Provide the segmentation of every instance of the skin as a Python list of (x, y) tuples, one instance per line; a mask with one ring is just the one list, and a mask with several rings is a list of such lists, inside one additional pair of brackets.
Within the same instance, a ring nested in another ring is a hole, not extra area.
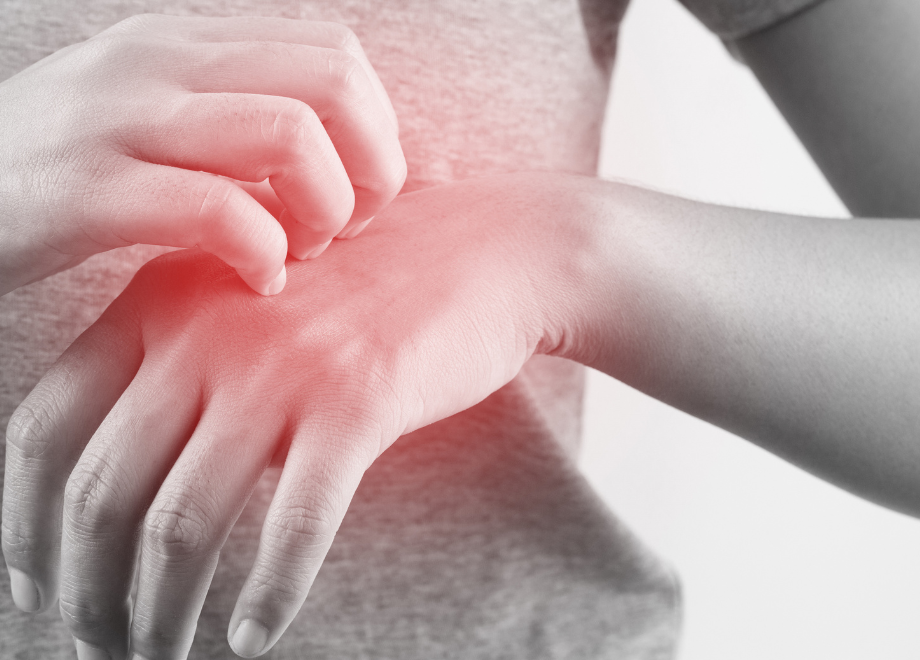
[[(123, 21), (86, 42), (61, 50), (0, 84), (4, 120), (0, 125), (0, 290), (0, 294), (72, 266), (98, 252), (136, 243), (202, 248), (226, 261), (257, 292), (274, 295), (284, 287), (286, 254), (315, 257), (336, 235), (351, 235), (398, 194), (407, 172), (392, 106), (353, 33), (341, 25), (278, 19), (185, 18), (145, 15)], [(246, 191), (265, 180), (287, 210), (277, 220)]]
[(916, 173), (920, 167), (920, 123), (917, 118), (920, 95), (916, 90), (920, 74), (920, 49), (916, 42), (917, 27), (920, 23), (920, 5), (909, 0), (889, 0), (868, 3), (855, 0), (831, 0), (774, 27), (737, 42), (737, 48), (851, 212), (862, 217), (920, 218), (920, 189), (916, 184)]
[[(465, 409), (509, 381), (532, 353), (552, 354), (584, 363), (754, 442), (853, 492), (909, 514), (920, 515), (920, 445), (917, 441), (920, 309), (913, 302), (920, 275), (920, 226), (911, 220), (823, 220), (717, 207), (581, 177), (527, 173), (445, 186), (398, 197), (359, 240), (333, 246), (322, 261), (291, 264), (286, 292), (269, 300), (256, 297), (216, 259), (194, 252), (167, 255), (142, 269), (130, 287), (60, 360), (13, 416), (8, 434), (3, 540), (8, 565), (35, 580), (38, 604), (46, 606), (60, 593), (62, 613), (78, 639), (119, 659), (130, 651), (149, 660), (183, 658), (218, 552), (257, 477), (268, 464), (283, 464), (282, 478), (266, 519), (256, 561), (234, 611), (228, 634), (235, 651), (255, 657), (276, 642), (303, 602), (364, 469), (401, 434)], [(920, 62), (919, 12), (906, 2), (885, 0), (867, 10), (859, 0), (834, 0), (739, 43), (740, 50), (821, 163), (833, 161), (832, 181), (853, 208), (920, 216), (902, 153), (920, 153), (920, 133), (909, 120), (917, 88), (911, 62)], [(869, 121), (882, 98), (906, 125)], [(132, 623), (128, 621), (130, 587), (135, 569), (139, 579)], [(854, 87), (867, 77), (873, 93), (854, 101)], [(140, 563), (123, 551), (136, 537)], [(850, 150), (827, 136), (853, 135)], [(853, 184), (882, 171), (874, 186)], [(850, 72), (852, 48), (862, 74)], [(883, 48), (899, 52), (896, 68)], [(818, 101), (827, 113), (810, 120)], [(164, 409), (176, 421), (164, 429)], [(241, 389), (241, 372), (252, 382)]]
[[(260, 474), (271, 463), (284, 468), (264, 525), (257, 557), (234, 610), (228, 632), (232, 648), (245, 657), (256, 656), (276, 642), (302, 605), (364, 471), (400, 435), (468, 408), (510, 380), (533, 353), (545, 353), (580, 361), (758, 443), (858, 494), (917, 516), (920, 444), (912, 441), (920, 410), (914, 389), (920, 360), (908, 360), (920, 323), (916, 307), (902, 305), (920, 275), (920, 226), (910, 221), (807, 219), (714, 207), (588, 178), (542, 173), (475, 180), (400, 196), (357, 241), (333, 245), (321, 261), (289, 263), (289, 286), (278, 297), (258, 298), (216, 259), (196, 252), (173, 253), (147, 264), (105, 315), (69, 349), (17, 411), (8, 433), (4, 526), (8, 564), (40, 579), (41, 602), (52, 599), (57, 578), (62, 615), (78, 639), (119, 659), (134, 653), (149, 660), (185, 658), (221, 546)], [(130, 592), (136, 570), (137, 590), (129, 622)]]
[[(267, 299), (251, 294), (221, 262), (194, 252), (174, 253), (145, 267), (91, 331), (83, 335), (44, 382), (23, 405), (6, 457), (12, 473), (34, 475), (6, 490), (11, 502), (3, 519), (14, 565), (40, 578), (42, 603), (52, 600), (58, 562), (39, 560), (20, 539), (40, 537), (39, 546), (60, 541), (60, 601), (62, 615), (78, 638), (119, 658), (126, 654), (133, 553), (126, 553), (137, 529), (142, 556), (130, 632), (132, 652), (149, 659), (185, 657), (220, 548), (263, 469), (274, 461), (285, 466), (261, 536), (259, 554), (232, 618), (231, 638), (242, 620), (251, 619), (269, 631), (268, 644), (274, 643), (300, 608), (366, 467), (401, 435), (471, 406), (509, 381), (543, 341), (544, 307), (576, 294), (555, 282), (546, 292), (524, 277), (533, 262), (563, 273), (570, 256), (526, 238), (534, 223), (547, 226), (582, 202), (549, 176), (537, 178), (475, 183), (399, 197), (347, 251), (335, 243), (320, 261), (289, 263), (290, 280), (283, 294)], [(51, 402), (43, 392), (71, 391), (55, 421), (54, 450), (39, 446), (38, 418)], [(111, 368), (84, 370), (81, 365), (104, 355)], [(517, 204), (533, 204), (534, 218), (509, 212)], [(85, 407), (82, 392), (95, 391), (93, 408)], [(507, 200), (508, 185), (520, 186), (520, 194)], [(18, 515), (42, 506), (40, 517)], [(83, 545), (92, 537), (93, 552)]]

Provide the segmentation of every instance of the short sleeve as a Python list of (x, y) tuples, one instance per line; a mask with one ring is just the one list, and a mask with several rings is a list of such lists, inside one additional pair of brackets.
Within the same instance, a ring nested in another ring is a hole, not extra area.
[(733, 41), (767, 28), (799, 12), (805, 10), (825, 0), (680, 0), (697, 18), (713, 32), (725, 41)]

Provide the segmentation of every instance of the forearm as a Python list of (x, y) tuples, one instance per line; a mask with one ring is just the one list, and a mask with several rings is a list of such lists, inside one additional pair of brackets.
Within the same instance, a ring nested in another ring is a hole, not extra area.
[(745, 437), (823, 477), (890, 507), (920, 514), (920, 444), (916, 437), (920, 422), (920, 359), (916, 340), (920, 326), (920, 306), (913, 301), (920, 278), (920, 225), (910, 221), (834, 220), (802, 218), (704, 205), (603, 181), (596, 187), (598, 216), (590, 221), (597, 233), (595, 268), (584, 294), (596, 303), (590, 312), (584, 304), (573, 323), (577, 337), (562, 352), (681, 409)]

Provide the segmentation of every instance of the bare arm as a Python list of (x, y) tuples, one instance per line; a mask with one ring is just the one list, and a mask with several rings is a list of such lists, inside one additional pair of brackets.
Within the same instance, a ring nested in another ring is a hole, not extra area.
[(920, 216), (920, 188), (917, 184), (920, 162), (920, 4), (909, 0), (828, 0), (774, 27), (741, 40), (736, 46), (846, 205), (855, 215), (911, 218)]
[[(914, 515), (920, 513), (917, 384), (920, 380), (916, 339), (920, 325), (920, 309), (915, 301), (920, 280), (920, 228), (911, 220), (870, 220), (834, 221), (794, 218), (704, 206), (624, 188), (617, 196), (617, 221), (605, 229), (621, 254), (606, 281), (616, 282), (616, 297), (632, 302), (609, 321), (623, 337), (623, 343), (599, 361), (600, 368), (687, 411), (733, 431), (861, 495)], [(920, 217), (920, 67), (920, 4), (903, 0), (828, 0), (773, 27), (737, 42), (738, 49), (849, 208), (857, 215), (890, 218)]]
[(915, 295), (920, 279), (920, 224), (902, 220), (830, 220), (793, 217), (700, 204), (614, 184), (598, 183), (598, 197), (607, 208), (598, 212), (599, 256), (589, 262), (598, 264), (593, 299), (606, 302), (585, 309), (591, 320), (575, 326), (586, 328), (560, 353), (597, 368), (664, 401), (751, 440), (809, 470), (863, 496), (914, 515), (920, 514), (920, 403), (916, 385), (920, 380), (920, 360), (916, 339), (920, 334), (920, 308)]

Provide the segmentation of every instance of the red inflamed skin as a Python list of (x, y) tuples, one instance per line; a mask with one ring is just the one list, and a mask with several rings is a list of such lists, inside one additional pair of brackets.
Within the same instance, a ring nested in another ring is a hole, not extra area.
[[(558, 218), (582, 212), (592, 180), (548, 175), (520, 175), (464, 183), (401, 196), (355, 241), (334, 242), (321, 260), (288, 262), (289, 280), (283, 293), (267, 298), (253, 293), (225, 263), (198, 250), (172, 252), (149, 263), (101, 318), (59, 360), (15, 414), (10, 427), (4, 500), (4, 550), (9, 567), (25, 577), (37, 608), (49, 607), (59, 596), (62, 615), (84, 649), (104, 650), (114, 659), (133, 653), (148, 660), (185, 658), (224, 541), (262, 472), (270, 465), (284, 465), (281, 479), (264, 523), (257, 557), (232, 616), (228, 635), (235, 651), (250, 658), (272, 647), (299, 610), (366, 467), (401, 435), (474, 405), (512, 379), (533, 353), (558, 351), (566, 339), (562, 311), (586, 303), (578, 285), (590, 265), (578, 247), (591, 245), (591, 236)], [(134, 611), (129, 598), (136, 573)]]

